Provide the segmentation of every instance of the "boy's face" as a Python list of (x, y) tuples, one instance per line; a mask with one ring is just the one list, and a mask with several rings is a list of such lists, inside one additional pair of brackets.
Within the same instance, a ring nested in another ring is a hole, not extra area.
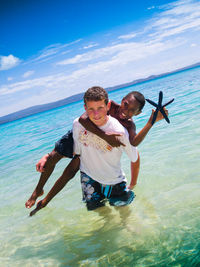
[(121, 106), (120, 105), (119, 115), (121, 119), (130, 119), (132, 117), (137, 115), (141, 113), (140, 107), (140, 103), (137, 101), (133, 95), (129, 95), (129, 96), (122, 99)]
[(110, 105), (110, 103), (109, 103), (106, 105), (104, 100), (99, 100), (101, 101), (87, 101), (85, 105), (84, 106), (89, 118), (94, 124), (98, 126), (102, 126), (107, 122), (108, 118), (107, 113), (109, 109)]

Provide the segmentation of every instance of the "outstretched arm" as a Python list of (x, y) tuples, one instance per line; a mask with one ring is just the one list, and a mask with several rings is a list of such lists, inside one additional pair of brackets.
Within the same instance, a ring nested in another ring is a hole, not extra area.
[[(147, 123), (143, 128), (138, 134), (135, 134), (135, 132), (131, 127), (128, 129), (127, 129), (129, 133), (129, 140), (132, 146), (138, 146), (144, 139), (148, 133), (149, 131), (152, 127), (151, 121), (152, 121), (155, 110), (152, 110), (152, 113)], [(157, 122), (165, 118), (163, 116), (161, 113), (161, 112), (158, 112), (158, 115), (155, 122)], [(165, 111), (168, 116), (168, 110), (164, 108)]]
[(63, 189), (67, 182), (73, 178), (79, 169), (80, 161), (79, 156), (75, 156), (71, 161), (67, 167), (65, 169), (62, 175), (56, 182), (45, 198), (40, 201), (37, 203), (37, 207), (32, 211), (31, 210), (30, 216), (32, 216), (41, 209), (45, 207), (51, 200), (51, 199)]
[(79, 121), (84, 128), (89, 131), (98, 136), (104, 140), (113, 147), (119, 147), (120, 145), (124, 145), (124, 144), (120, 142), (120, 140), (116, 137), (122, 136), (119, 134), (114, 134), (116, 133), (110, 134), (108, 134), (103, 131), (94, 124), (88, 117), (86, 113), (84, 113), (79, 119)]

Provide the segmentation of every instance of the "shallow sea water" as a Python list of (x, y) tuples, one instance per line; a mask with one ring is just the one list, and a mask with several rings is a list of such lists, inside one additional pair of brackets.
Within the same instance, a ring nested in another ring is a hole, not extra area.
[[(55, 142), (68, 130), (72, 127), (73, 120), (83, 113), (83, 101), (38, 114), (0, 126), (0, 141), (1, 145), (0, 162), (0, 204), (1, 208), (0, 219), (0, 234), (1, 238), (0, 253), (0, 266), (129, 266), (199, 266), (200, 262), (200, 167), (199, 163), (200, 153), (200, 68), (193, 69), (137, 85), (120, 89), (109, 93), (109, 97), (119, 103), (123, 96), (133, 90), (141, 91), (145, 97), (157, 101), (159, 90), (164, 92), (164, 103), (174, 97), (175, 101), (168, 107), (171, 124), (167, 124), (164, 120), (155, 124), (142, 144), (138, 147), (141, 158), (141, 166), (138, 184), (135, 189), (136, 198), (130, 206), (120, 208), (106, 207), (92, 212), (88, 212), (81, 200), (81, 192), (79, 174), (52, 200), (46, 208), (40, 211), (34, 217), (29, 217), (29, 210), (25, 209), (24, 204), (31, 194), (39, 178), (39, 174), (35, 171), (35, 164), (42, 155), (52, 150)], [(46, 194), (68, 163), (69, 159), (63, 159), (57, 166), (53, 174), (45, 187)], [(138, 131), (144, 126), (150, 115), (152, 107), (146, 103), (143, 113), (134, 119)], [(130, 180), (130, 163), (125, 154), (122, 159), (122, 165), (128, 180)]]

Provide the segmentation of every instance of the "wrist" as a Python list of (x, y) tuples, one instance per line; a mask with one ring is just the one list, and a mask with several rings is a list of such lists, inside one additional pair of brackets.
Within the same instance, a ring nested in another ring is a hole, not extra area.
[(106, 134), (103, 130), (101, 133), (101, 138), (105, 140), (106, 142), (108, 140), (108, 136), (110, 135)]

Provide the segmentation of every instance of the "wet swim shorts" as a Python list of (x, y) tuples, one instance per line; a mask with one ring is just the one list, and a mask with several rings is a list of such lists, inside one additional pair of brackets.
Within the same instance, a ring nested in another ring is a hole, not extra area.
[(86, 174), (82, 172), (81, 173), (81, 183), (83, 195), (83, 201), (87, 203), (86, 204), (88, 210), (93, 210), (97, 208), (105, 205), (105, 200), (107, 199), (108, 200), (110, 205), (115, 206), (124, 206), (130, 204), (133, 200), (135, 196), (133, 191), (129, 190), (126, 186), (126, 182), (122, 182), (118, 184), (114, 185), (103, 185), (94, 180)]
[(68, 131), (63, 137), (62, 135), (62, 138), (55, 143), (55, 151), (56, 151), (60, 154), (64, 156), (69, 158), (73, 158), (73, 137), (72, 130)]

